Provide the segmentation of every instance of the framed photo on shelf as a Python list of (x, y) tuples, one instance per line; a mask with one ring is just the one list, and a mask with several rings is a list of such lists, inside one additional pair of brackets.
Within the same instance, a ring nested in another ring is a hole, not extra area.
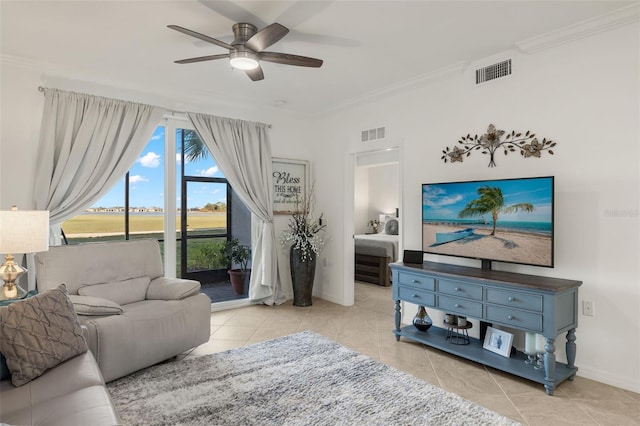
[(299, 160), (279, 158), (273, 158), (273, 214), (290, 214), (295, 211), (297, 201), (302, 201), (307, 194), (309, 182), (309, 162), (305, 160)]
[(513, 334), (491, 327), (487, 327), (487, 329), (484, 341), (483, 348), (485, 349), (503, 356), (509, 358), (510, 356), (513, 339)]

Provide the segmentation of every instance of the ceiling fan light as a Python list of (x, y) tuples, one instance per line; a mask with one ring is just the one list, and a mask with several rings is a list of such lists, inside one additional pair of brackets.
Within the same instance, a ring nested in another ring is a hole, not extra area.
[(254, 53), (245, 51), (243, 52), (232, 52), (230, 55), (230, 63), (232, 67), (237, 69), (244, 70), (250, 70), (258, 68), (259, 64), (257, 57)]

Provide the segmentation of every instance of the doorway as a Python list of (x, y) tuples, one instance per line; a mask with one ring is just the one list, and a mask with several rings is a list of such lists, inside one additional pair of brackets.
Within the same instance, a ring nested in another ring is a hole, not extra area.
[(237, 196), (206, 146), (194, 130), (181, 126), (175, 128), (175, 139), (176, 161), (179, 167), (176, 177), (176, 197), (179, 202), (176, 206), (176, 268), (176, 276), (201, 282), (201, 292), (207, 295), (215, 305), (248, 298), (248, 281), (245, 285), (244, 291), (237, 291), (232, 288), (227, 271), (231, 268), (225, 249), (226, 243), (236, 238), (241, 245), (251, 246), (250, 222), (251, 218), (245, 205)]
[(347, 216), (346, 229), (352, 229), (347, 234), (347, 240), (345, 244), (345, 251), (346, 259), (352, 259), (346, 263), (345, 272), (345, 289), (344, 298), (346, 304), (353, 303), (355, 296), (355, 241), (356, 235), (371, 234), (375, 231), (368, 224), (374, 221), (384, 222), (378, 230), (383, 235), (385, 222), (395, 218), (399, 227), (394, 255), (389, 262), (396, 261), (402, 247), (402, 176), (400, 172), (401, 168), (401, 146), (392, 147), (350, 154), (351, 172), (351, 198), (350, 202), (353, 208), (351, 217)]

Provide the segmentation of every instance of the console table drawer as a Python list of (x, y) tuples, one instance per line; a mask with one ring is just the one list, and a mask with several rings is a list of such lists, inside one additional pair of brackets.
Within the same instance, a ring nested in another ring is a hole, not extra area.
[(460, 297), (470, 298), (476, 300), (483, 300), (483, 287), (478, 285), (470, 284), (459, 282), (441, 279), (438, 283), (438, 290), (440, 293), (444, 293)]
[(427, 306), (435, 307), (435, 297), (434, 293), (432, 293), (414, 288), (408, 287), (400, 287), (399, 292), (401, 300), (403, 300), (420, 305)]
[(525, 293), (501, 290), (491, 288), (487, 288), (486, 293), (486, 302), (497, 304), (529, 310), (538, 312), (542, 312), (543, 308), (543, 299), (542, 295), (529, 294)]
[(482, 303), (460, 298), (438, 295), (438, 308), (447, 312), (457, 313), (477, 318), (482, 318)]
[(422, 275), (400, 272), (398, 275), (398, 284), (401, 286), (407, 285), (413, 287), (425, 290), (434, 291), (435, 289), (435, 278), (429, 277)]
[(486, 305), (486, 312), (485, 319), (488, 321), (498, 322), (503, 324), (521, 329), (527, 329), (540, 332), (542, 331), (542, 315), (529, 312), (520, 311), (504, 307)]

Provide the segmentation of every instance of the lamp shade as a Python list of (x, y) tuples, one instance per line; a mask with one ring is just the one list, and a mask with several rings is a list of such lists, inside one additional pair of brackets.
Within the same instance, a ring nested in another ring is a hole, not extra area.
[(0, 254), (29, 253), (39, 252), (48, 250), (49, 242), (49, 211), (9, 210), (11, 211), (0, 211)]

